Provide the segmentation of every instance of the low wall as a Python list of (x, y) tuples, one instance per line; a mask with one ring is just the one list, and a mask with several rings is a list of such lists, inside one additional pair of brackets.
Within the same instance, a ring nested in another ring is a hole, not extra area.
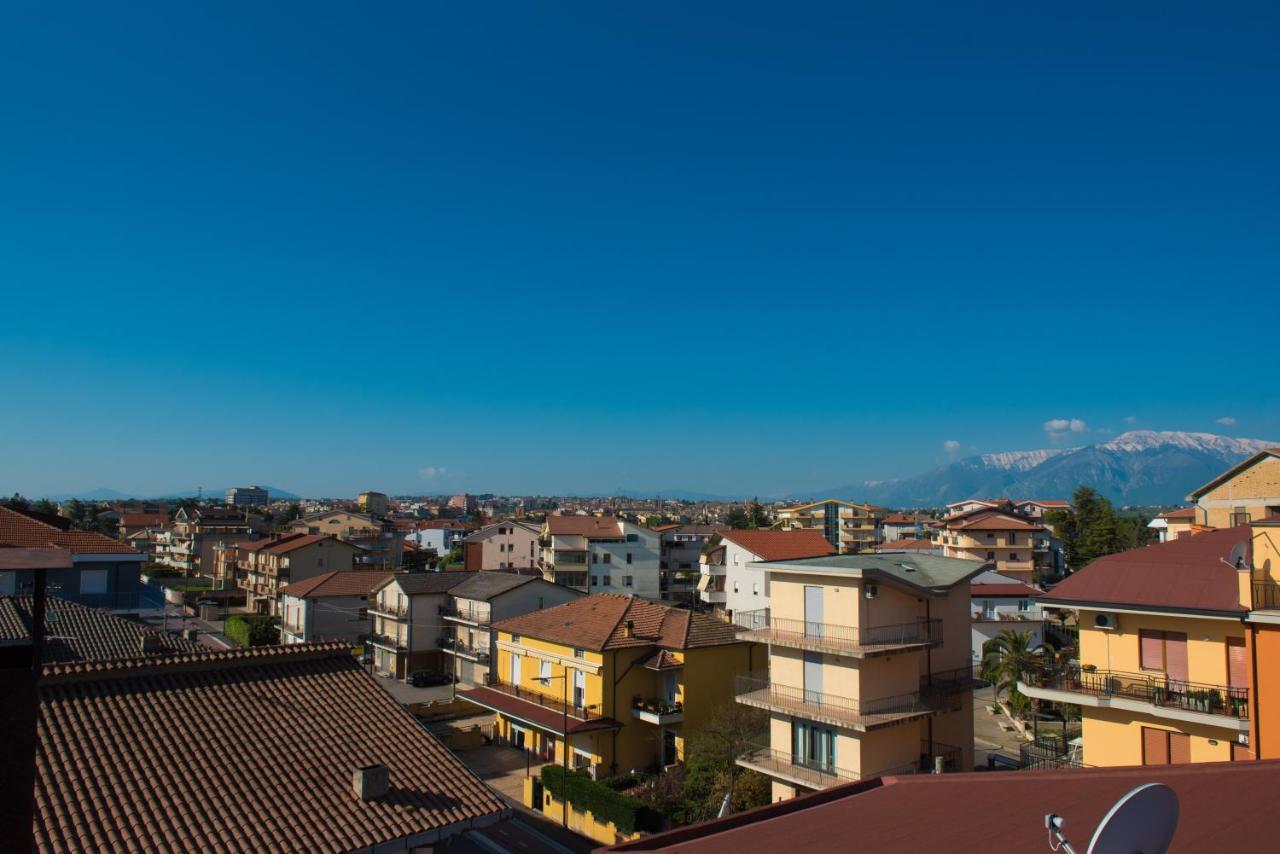
[[(526, 777), (523, 782), (523, 802), (525, 806), (543, 813), (549, 819), (558, 822), (567, 817), (567, 829), (603, 845), (614, 845), (639, 839), (641, 834), (637, 833), (627, 834), (620, 833), (613, 822), (601, 822), (596, 820), (590, 811), (581, 811), (569, 804), (566, 816), (564, 804), (544, 789), (534, 777)], [(541, 802), (534, 804), (534, 796), (535, 788), (540, 792)]]

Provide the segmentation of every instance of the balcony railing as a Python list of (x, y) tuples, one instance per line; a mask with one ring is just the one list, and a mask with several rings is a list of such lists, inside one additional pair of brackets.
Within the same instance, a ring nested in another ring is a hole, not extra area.
[(765, 746), (754, 746), (739, 758), (739, 764), (764, 773), (798, 783), (808, 788), (821, 789), (849, 782), (855, 782), (861, 779), (859, 773), (836, 767), (828, 763), (822, 763), (795, 757), (791, 751), (780, 750)]
[(403, 650), (407, 648), (407, 644), (393, 636), (375, 632), (370, 634), (370, 640), (373, 644), (398, 650)]
[(479, 663), (486, 664), (490, 662), (490, 652), (488, 648), (469, 645), (447, 636), (440, 639), (440, 646), (457, 654), (476, 659)]
[(978, 667), (969, 666), (945, 671), (940, 671), (920, 676), (921, 691), (925, 693), (950, 694), (962, 693), (984, 687), (990, 683), (978, 676)]
[(856, 627), (783, 618), (772, 616), (768, 609), (734, 613), (734, 623), (749, 630), (748, 639), (788, 646), (823, 649), (854, 654), (895, 650), (905, 646), (924, 646), (941, 644), (942, 638), (942, 620), (935, 619), (880, 626)]
[(1129, 673), (1099, 670), (1088, 671), (1072, 668), (1061, 672), (1034, 672), (1024, 680), (1027, 686), (1102, 697), (1128, 699), (1164, 708), (1222, 716), (1245, 720), (1249, 718), (1249, 688), (1208, 684), (1172, 679), (1163, 673)]
[(1280, 582), (1265, 580), (1254, 580), (1252, 584), (1252, 609), (1257, 610), (1280, 610)]
[(540, 706), (581, 720), (600, 719), (604, 717), (599, 704), (580, 704), (571, 702), (567, 704), (561, 699), (554, 696), (500, 680), (490, 672), (485, 679), (485, 687)]
[(489, 607), (482, 608), (449, 604), (442, 607), (441, 613), (443, 616), (479, 625), (488, 625), (492, 616)]
[(940, 709), (939, 704), (924, 697), (918, 692), (863, 701), (771, 682), (767, 674), (751, 674), (736, 676), (736, 696), (739, 703), (791, 714), (824, 719), (852, 727), (868, 728), (890, 723), (907, 717), (931, 714)]
[(368, 605), (368, 610), (382, 614), (400, 618), (404, 618), (408, 616), (409, 606), (407, 602), (400, 604), (385, 603), (375, 599)]

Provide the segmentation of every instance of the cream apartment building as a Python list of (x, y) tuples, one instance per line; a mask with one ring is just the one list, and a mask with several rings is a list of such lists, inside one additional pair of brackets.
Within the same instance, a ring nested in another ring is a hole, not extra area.
[(1195, 524), (1216, 528), (1234, 527), (1280, 515), (1280, 447), (1263, 450), (1191, 493), (1187, 500), (1196, 504)]
[(660, 599), (660, 571), (661, 535), (656, 531), (634, 523), (609, 516), (553, 515), (546, 518), (542, 531), (542, 571), (546, 580), (590, 593), (615, 593)]
[(237, 548), (236, 585), (246, 591), (247, 606), (259, 613), (278, 614), (278, 598), (281, 588), (328, 572), (352, 570), (359, 548), (330, 536), (299, 534), (286, 534), (275, 537), (239, 544)]
[(1052, 565), (1053, 545), (1051, 532), (1045, 525), (1014, 510), (1010, 504), (995, 508), (982, 506), (950, 515), (936, 524), (937, 541), (946, 557), (981, 561), (992, 564), (1001, 573), (1028, 583), (1032, 581), (1039, 563), (1048, 571)]
[(735, 613), (734, 622), (748, 630), (741, 638), (768, 644), (768, 670), (737, 677), (737, 702), (769, 712), (769, 743), (757, 745), (737, 760), (739, 765), (766, 774), (772, 779), (774, 801), (888, 773), (970, 770), (973, 766), (973, 726), (969, 580), (990, 566), (977, 561), (904, 553), (888, 555), (858, 554), (761, 563), (754, 567), (768, 574), (772, 600), (766, 611)]
[(539, 545), (540, 531), (536, 525), (510, 520), (504, 520), (484, 526), (462, 538), (464, 566), (467, 570), (511, 569), (534, 568), (538, 567), (541, 549)]
[(777, 510), (778, 527), (782, 530), (819, 530), (828, 542), (841, 553), (856, 553), (873, 549), (878, 542), (880, 521), (888, 514), (884, 508), (833, 499), (781, 508)]

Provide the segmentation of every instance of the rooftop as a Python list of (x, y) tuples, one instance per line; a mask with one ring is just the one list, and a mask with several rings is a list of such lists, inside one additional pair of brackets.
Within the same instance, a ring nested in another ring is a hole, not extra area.
[[(739, 628), (707, 615), (637, 597), (617, 594), (595, 594), (550, 608), (514, 617), (494, 624), (493, 629), (598, 651), (613, 649), (655, 646), (671, 649), (684, 649), (737, 643)], [(626, 628), (628, 621), (632, 625), (629, 637)]]
[(778, 530), (729, 530), (721, 532), (721, 538), (730, 541), (755, 555), (761, 560), (785, 560), (834, 554), (836, 550), (817, 529), (784, 531)]
[(393, 573), (383, 571), (365, 570), (345, 570), (330, 572), (287, 585), (280, 590), (281, 594), (299, 598), (325, 598), (365, 596), (391, 578)]
[(552, 536), (580, 536), (588, 538), (616, 538), (622, 536), (622, 529), (617, 518), (573, 515), (551, 515), (546, 518), (547, 529)]
[(0, 547), (41, 548), (63, 548), (75, 554), (120, 554), (141, 557), (139, 552), (126, 544), (96, 532), (68, 530), (0, 505)]
[(487, 570), (478, 572), (468, 572), (469, 577), (453, 588), (449, 592), (456, 597), (480, 601), (487, 601), (499, 595), (526, 584), (539, 580), (539, 576), (523, 575), (501, 571)]
[[(144, 639), (159, 653), (203, 650), (200, 644), (171, 633), (150, 628), (141, 623), (110, 614), (106, 611), (76, 604), (50, 595), (46, 600), (43, 660), (48, 663), (135, 657), (141, 655)], [(33, 596), (0, 597), (0, 644), (29, 641), (33, 622)]]
[(910, 552), (880, 554), (845, 554), (794, 560), (752, 563), (750, 567), (771, 572), (834, 575), (855, 578), (885, 579), (898, 582), (917, 589), (930, 590), (946, 589), (967, 581), (987, 568), (988, 564), (979, 561)]
[(1220, 485), (1234, 479), (1237, 475), (1268, 458), (1280, 458), (1280, 446), (1264, 449), (1249, 457), (1191, 493), (1187, 496), (1187, 500), (1195, 502), (1202, 496), (1216, 488)]
[(442, 594), (450, 591), (477, 573), (461, 570), (440, 572), (432, 571), (402, 572), (393, 574), (383, 582), (374, 587), (372, 592), (383, 588), (392, 583), (397, 583), (406, 595)]
[[(37, 760), (35, 848), (42, 852), (81, 850), (132, 852), (141, 850), (251, 852), (295, 850), (342, 852), (403, 840), (405, 847), (428, 846), (442, 836), (493, 821), (508, 812), (505, 804), (364, 672), (346, 644), (298, 645), (48, 667), (40, 688), (39, 754)], [(377, 763), (389, 768), (389, 791), (364, 801), (353, 792), (353, 771)], [(175, 750), (174, 745), (208, 746)]]

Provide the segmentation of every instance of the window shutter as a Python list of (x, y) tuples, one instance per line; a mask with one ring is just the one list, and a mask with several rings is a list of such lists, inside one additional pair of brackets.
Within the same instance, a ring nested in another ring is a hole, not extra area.
[(1140, 665), (1141, 669), (1158, 670), (1164, 670), (1163, 651), (1164, 632), (1141, 629), (1139, 633), (1140, 637)]
[(1143, 752), (1142, 761), (1144, 765), (1163, 765), (1169, 763), (1169, 753), (1167, 733), (1162, 730), (1142, 726)]
[(1189, 764), (1191, 760), (1190, 736), (1182, 733), (1171, 732), (1168, 734), (1169, 740), (1169, 763), (1174, 764)]
[(1187, 642), (1187, 634), (1178, 632), (1165, 632), (1165, 648), (1166, 668), (1169, 679), (1182, 682), (1188, 681)]
[(1229, 637), (1226, 639), (1228, 659), (1228, 685), (1233, 688), (1248, 688), (1248, 675), (1245, 638)]

